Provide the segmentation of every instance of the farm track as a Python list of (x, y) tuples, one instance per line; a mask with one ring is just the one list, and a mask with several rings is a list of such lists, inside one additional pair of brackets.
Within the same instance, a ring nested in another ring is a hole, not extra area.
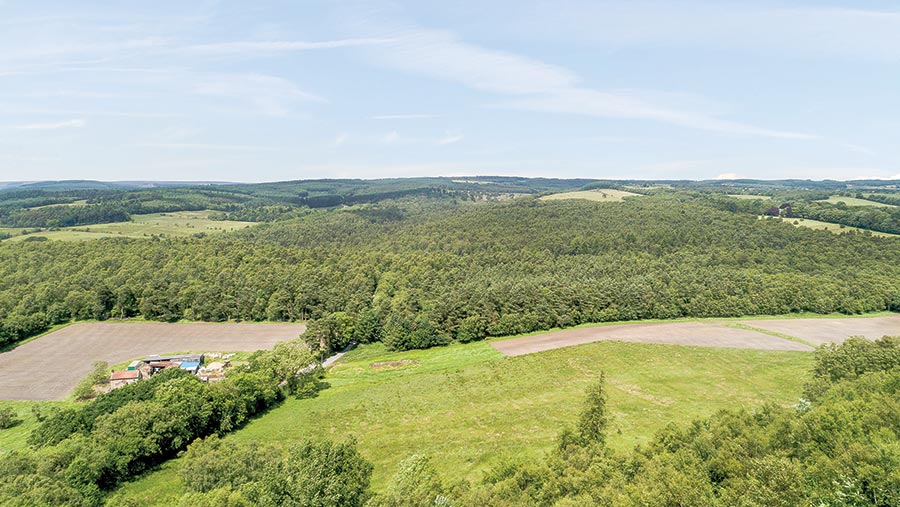
[(812, 347), (803, 343), (748, 329), (729, 327), (729, 323), (741, 324), (767, 331), (793, 337), (813, 345), (842, 341), (851, 336), (859, 335), (871, 339), (900, 334), (900, 314), (883, 317), (857, 318), (811, 318), (706, 322), (636, 323), (569, 329), (507, 340), (496, 341), (491, 344), (495, 349), (508, 356), (516, 356), (599, 341), (616, 341), (783, 351), (812, 351)]
[(307, 329), (303, 324), (211, 323), (158, 323), (101, 322), (97, 323), (76, 323), (24, 344), (8, 352), (0, 354), (0, 400), (30, 400), (39, 401), (64, 399), (89, 371), (95, 361), (105, 361), (112, 365), (148, 355), (181, 352), (251, 351), (271, 348), (278, 342), (295, 338)]

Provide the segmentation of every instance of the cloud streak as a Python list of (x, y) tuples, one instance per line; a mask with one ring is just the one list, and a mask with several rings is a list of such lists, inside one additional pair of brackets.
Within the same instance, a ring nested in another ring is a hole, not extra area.
[(276, 53), (302, 51), (368, 46), (389, 43), (390, 39), (366, 38), (351, 38), (336, 40), (311, 42), (305, 41), (239, 41), (191, 45), (180, 48), (179, 51), (192, 54), (209, 56), (216, 55), (234, 55), (260, 53)]
[(80, 128), (86, 126), (86, 121), (79, 119), (69, 120), (51, 123), (42, 123), (22, 125), (14, 128), (21, 130), (54, 130), (72, 128)]
[(484, 48), (460, 41), (449, 32), (416, 28), (390, 32), (392, 42), (366, 49), (376, 63), (406, 72), (457, 83), (476, 90), (517, 97), (496, 107), (542, 112), (585, 115), (603, 118), (618, 118), (654, 121), (670, 125), (729, 134), (788, 139), (812, 139), (816, 137), (808, 134), (765, 128), (722, 119), (702, 113), (663, 106), (621, 94), (592, 89), (583, 86), (581, 77), (568, 69), (511, 53)]

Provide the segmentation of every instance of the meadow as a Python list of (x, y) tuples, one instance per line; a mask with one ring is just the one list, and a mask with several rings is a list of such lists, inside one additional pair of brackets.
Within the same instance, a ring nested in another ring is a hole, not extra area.
[(855, 227), (809, 219), (796, 218), (782, 219), (798, 227), (803, 227), (815, 230), (824, 230), (835, 234), (839, 234), (854, 231), (862, 233), (867, 232), (876, 237), (900, 237), (900, 235), (867, 230)]
[[(186, 211), (133, 215), (132, 221), (69, 227), (56, 230), (46, 230), (25, 235), (15, 235), (8, 241), (22, 241), (28, 238), (41, 237), (63, 241), (74, 241), (96, 239), (107, 237), (145, 238), (154, 236), (167, 237), (185, 237), (200, 233), (209, 234), (239, 230), (255, 224), (251, 222), (211, 220), (209, 217), (214, 211)], [(13, 234), (17, 234), (23, 229), (4, 229)]]
[[(588, 385), (603, 371), (607, 372), (612, 417), (610, 445), (619, 452), (646, 442), (669, 422), (684, 423), (725, 408), (756, 407), (768, 402), (789, 406), (798, 400), (813, 355), (802, 352), (780, 352), (612, 342), (601, 342), (517, 357), (504, 357), (485, 341), (424, 350), (388, 353), (381, 344), (365, 345), (349, 353), (331, 369), (325, 380), (330, 386), (311, 399), (291, 399), (226, 438), (230, 442), (275, 441), (286, 443), (312, 438), (342, 439), (352, 435), (357, 438), (362, 454), (374, 464), (373, 489), (382, 489), (400, 461), (415, 452), (428, 454), (445, 477), (476, 479), (490, 466), (512, 459), (537, 457), (550, 449), (562, 427), (573, 423)], [(175, 460), (120, 489), (117, 500), (127, 499), (137, 505), (163, 505), (180, 495), (179, 461)]]
[(642, 195), (626, 191), (609, 189), (591, 189), (593, 190), (577, 191), (560, 193), (548, 195), (540, 198), (542, 200), (582, 199), (601, 202), (620, 202), (626, 197), (638, 197)]
[(835, 196), (831, 196), (826, 200), (822, 200), (817, 202), (825, 202), (833, 204), (843, 203), (847, 206), (866, 206), (879, 207), (894, 208), (896, 206), (866, 199), (862, 199), (853, 197)]

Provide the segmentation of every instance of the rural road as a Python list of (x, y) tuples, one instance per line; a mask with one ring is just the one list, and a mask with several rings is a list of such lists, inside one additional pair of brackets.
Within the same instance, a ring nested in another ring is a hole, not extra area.
[(175, 324), (142, 322), (96, 322), (72, 324), (40, 338), (26, 343), (8, 352), (0, 353), (0, 400), (58, 400), (66, 398), (77, 384), (90, 371), (94, 361), (106, 361), (111, 365), (150, 355), (193, 351), (198, 352), (221, 352), (252, 351), (271, 348), (278, 342), (296, 338), (307, 328), (302, 324), (236, 323), (179, 323)]
[(729, 327), (728, 323), (739, 324), (794, 337), (811, 345), (842, 341), (849, 337), (858, 335), (873, 339), (886, 335), (900, 335), (900, 314), (882, 317), (852, 318), (810, 318), (730, 321), (726, 322), (688, 322), (620, 324), (562, 330), (530, 336), (492, 342), (494, 348), (509, 357), (600, 341), (615, 341), (785, 351), (812, 351), (813, 346), (748, 329)]

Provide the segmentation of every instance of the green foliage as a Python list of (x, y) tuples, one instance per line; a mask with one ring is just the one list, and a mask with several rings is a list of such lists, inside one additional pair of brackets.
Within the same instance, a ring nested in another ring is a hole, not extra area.
[(604, 446), (606, 441), (606, 433), (609, 420), (607, 412), (607, 395), (605, 391), (605, 373), (601, 372), (598, 381), (590, 386), (587, 391), (585, 403), (579, 418), (577, 429), (580, 442), (584, 445), (593, 445)]
[(858, 337), (852, 337), (840, 344), (826, 344), (818, 348), (815, 353), (816, 363), (812, 373), (813, 379), (805, 386), (804, 397), (809, 400), (815, 400), (833, 384), (845, 380), (854, 380), (867, 372), (878, 371), (886, 371), (900, 366), (900, 336), (886, 337), (873, 341)]
[(226, 443), (214, 435), (203, 439), (199, 439), (187, 447), (179, 469), (186, 491), (204, 493), (221, 489), (234, 490), (245, 484), (260, 480), (268, 470), (281, 459), (280, 452), (268, 445), (255, 445)]
[(443, 486), (436, 470), (427, 455), (416, 454), (407, 458), (400, 463), (397, 471), (384, 494), (377, 497), (368, 503), (366, 507), (424, 507), (444, 505), (445, 499)]
[(73, 391), (73, 395), (76, 400), (87, 400), (95, 397), (96, 393), (93, 388), (108, 381), (110, 373), (108, 362), (99, 361), (94, 363), (90, 373), (86, 377), (82, 379)]
[(0, 430), (11, 428), (21, 423), (22, 421), (18, 416), (15, 410), (11, 407), (0, 407)]
[(368, 489), (372, 466), (357, 452), (355, 441), (351, 440), (340, 443), (308, 441), (288, 449), (287, 456), (279, 465), (275, 473), (267, 473), (258, 481), (244, 488), (247, 496), (255, 505), (263, 507), (362, 507), (369, 496)]

